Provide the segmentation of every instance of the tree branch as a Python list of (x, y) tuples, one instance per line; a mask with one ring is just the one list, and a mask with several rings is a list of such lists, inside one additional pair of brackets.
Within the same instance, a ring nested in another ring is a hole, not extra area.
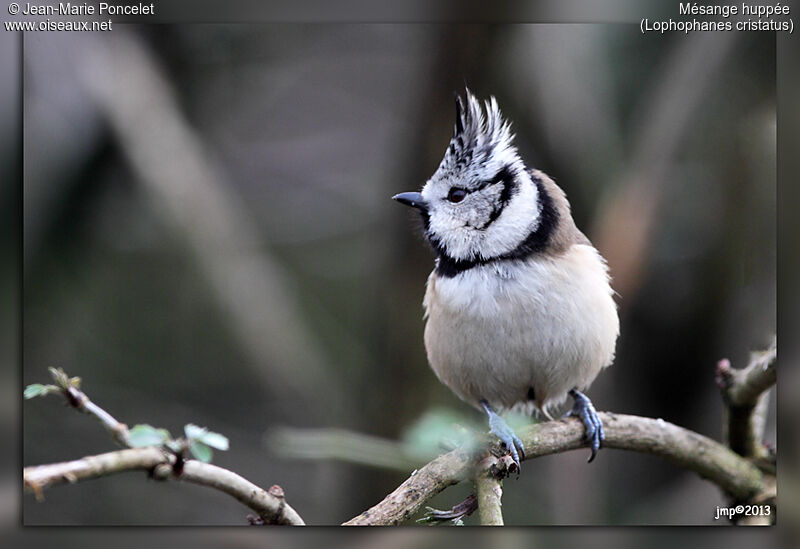
[(480, 521), (483, 526), (500, 526), (504, 524), (502, 513), (502, 482), (510, 473), (515, 472), (519, 473), (519, 467), (505, 450), (499, 455), (492, 451), (497, 448), (493, 446), (485, 459), (481, 460), (473, 474)]
[(409, 471), (422, 466), (434, 456), (424, 458), (410, 454), (405, 443), (337, 428), (311, 429), (307, 428), (301, 429), (281, 427), (270, 430), (267, 440), (272, 452), (281, 457), (293, 459), (336, 460), (363, 465), (379, 467), (405, 474)]
[(433, 460), (420, 469), (413, 472), (410, 478), (391, 493), (380, 503), (347, 522), (343, 525), (393, 525), (398, 524), (410, 518), (419, 508), (425, 502), (448, 487), (466, 479), (473, 463), (473, 456), (468, 452), (462, 449), (456, 449)]
[(128, 471), (149, 471), (154, 478), (161, 480), (175, 479), (214, 488), (230, 495), (257, 513), (265, 524), (294, 525), (304, 525), (302, 518), (285, 501), (282, 488), (275, 486), (266, 491), (235, 473), (217, 466), (193, 460), (184, 461), (179, 469), (175, 466), (176, 456), (153, 446), (141, 448), (127, 449), (83, 458), (67, 462), (25, 468), (23, 472), (24, 487), (35, 494), (38, 500), (43, 500), (43, 489), (64, 482), (74, 483), (79, 481), (102, 477)]
[[(660, 419), (655, 419), (601, 412), (600, 416), (604, 426), (606, 447), (640, 452), (663, 457), (679, 466), (693, 471), (717, 485), (736, 501), (748, 501), (767, 489), (762, 472), (754, 465), (718, 442)], [(348, 521), (344, 525), (382, 525), (397, 524), (413, 516), (423, 503), (447, 487), (470, 477), (475, 461), (475, 457), (461, 448), (438, 457), (416, 472), (382, 501), (360, 515)], [(584, 447), (584, 427), (578, 419), (572, 418), (535, 424), (518, 432), (524, 446), (526, 460)]]
[(716, 372), (716, 380), (727, 408), (725, 422), (725, 437), (731, 449), (744, 457), (755, 458), (764, 458), (768, 453), (762, 442), (765, 425), (768, 400), (768, 391), (776, 382), (777, 377), (776, 366), (777, 351), (775, 338), (767, 350), (753, 353), (748, 366), (742, 369), (733, 369), (728, 358), (718, 362)]
[[(280, 486), (274, 485), (267, 491), (247, 480), (243, 477), (229, 470), (208, 463), (204, 463), (194, 460), (185, 462), (182, 472), (178, 475), (169, 477), (213, 488), (226, 493), (256, 512), (265, 524), (287, 525), (300, 526), (305, 525), (304, 521), (294, 509), (286, 503), (283, 490)], [(156, 475), (168, 470), (172, 472), (172, 468), (157, 468)]]
[[(251, 509), (257, 512), (262, 524), (304, 525), (302, 518), (286, 503), (283, 490), (276, 484), (266, 491), (237, 474), (220, 467), (194, 460), (184, 460), (183, 453), (186, 446), (181, 444), (178, 453), (154, 445), (117, 451), (94, 456), (88, 456), (74, 461), (24, 468), (23, 473), (24, 487), (33, 492), (38, 501), (43, 501), (43, 489), (67, 481), (71, 483), (127, 471), (142, 470), (150, 472), (153, 477), (162, 480), (170, 478), (189, 482), (217, 489), (232, 496)], [(62, 393), (72, 407), (97, 418), (110, 433), (115, 441), (125, 446), (132, 446), (131, 430), (105, 410), (90, 400), (88, 396), (79, 389), (80, 378), (71, 378), (61, 369), (50, 368), (56, 386), (37, 394), (44, 395), (54, 391)]]
[(23, 477), (24, 487), (34, 493), (39, 501), (43, 500), (43, 489), (66, 482), (75, 483), (79, 481), (106, 476), (125, 471), (142, 470), (148, 471), (152, 470), (158, 465), (171, 463), (168, 455), (163, 451), (153, 446), (144, 448), (126, 449), (93, 456), (89, 456), (73, 461), (37, 466), (28, 467), (23, 470)]
[(475, 487), (478, 504), (479, 517), (482, 525), (487, 526), (500, 526), (504, 525), (502, 513), (502, 481), (494, 475), (488, 472), (481, 472), (475, 476)]

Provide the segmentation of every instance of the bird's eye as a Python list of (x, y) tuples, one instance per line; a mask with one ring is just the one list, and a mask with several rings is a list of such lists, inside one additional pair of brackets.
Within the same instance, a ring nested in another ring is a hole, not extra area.
[(449, 192), (447, 198), (451, 202), (456, 203), (461, 202), (465, 198), (467, 194), (466, 190), (456, 187), (452, 187)]

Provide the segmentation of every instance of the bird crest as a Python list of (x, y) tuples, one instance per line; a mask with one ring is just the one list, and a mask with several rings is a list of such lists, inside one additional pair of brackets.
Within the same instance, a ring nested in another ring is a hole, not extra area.
[(467, 88), (466, 93), (466, 102), (459, 96), (455, 97), (456, 113), (454, 133), (447, 151), (442, 161), (441, 168), (450, 172), (462, 171), (469, 168), (484, 169), (489, 161), (496, 161), (508, 165), (520, 162), (513, 140), (510, 123), (504, 119), (494, 96), (482, 104)]

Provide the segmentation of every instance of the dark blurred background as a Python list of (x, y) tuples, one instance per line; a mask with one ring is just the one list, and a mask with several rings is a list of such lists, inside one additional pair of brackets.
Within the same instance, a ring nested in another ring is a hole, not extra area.
[[(311, 524), (337, 524), (356, 515), (392, 491), (456, 424), (481, 424), (484, 419), (439, 384), (425, 362), (421, 299), (433, 260), (410, 213), (388, 199), (396, 192), (418, 189), (437, 167), (453, 129), (453, 95), (468, 87), (480, 97), (495, 95), (514, 127), (523, 159), (554, 177), (571, 199), (575, 219), (609, 261), (622, 319), (616, 362), (598, 378), (589, 393), (599, 409), (662, 418), (720, 440), (723, 408), (713, 379), (715, 362), (725, 356), (742, 368), (750, 351), (766, 347), (776, 329), (776, 100), (775, 35), (768, 33), (708, 33), (643, 36), (636, 25), (271, 24), (203, 25), (122, 26), (106, 34), (32, 33), (24, 38), (24, 163), (23, 384), (48, 381), (48, 365), (82, 377), (86, 393), (122, 421), (166, 427), (178, 435), (185, 423), (198, 423), (230, 437), (231, 450), (215, 453), (215, 462), (263, 486), (281, 484), (289, 502)], [(656, 457), (605, 449), (589, 467), (583, 450), (526, 462), (521, 478), (506, 480), (503, 509), (507, 524), (713, 524), (714, 510), (726, 500), (714, 486)], [(48, 490), (45, 503), (23, 498), (24, 524), (244, 524), (247, 510), (227, 496), (189, 484), (148, 482), (139, 474), (129, 474)], [(23, 465), (47, 463), (114, 449), (103, 429), (52, 397), (23, 402)], [(460, 485), (435, 498), (430, 505), (446, 509), (466, 497), (470, 486)], [(766, 433), (775, 441), (774, 409)]]

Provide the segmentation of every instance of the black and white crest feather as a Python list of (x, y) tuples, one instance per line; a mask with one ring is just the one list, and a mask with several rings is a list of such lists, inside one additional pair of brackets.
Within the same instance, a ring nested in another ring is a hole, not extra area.
[(486, 168), (488, 163), (501, 163), (507, 166), (521, 168), (522, 163), (513, 144), (514, 136), (509, 122), (503, 118), (496, 100), (493, 96), (483, 104), (467, 89), (466, 105), (460, 96), (456, 96), (456, 118), (454, 134), (440, 168), (452, 172), (457, 172), (469, 169)]

